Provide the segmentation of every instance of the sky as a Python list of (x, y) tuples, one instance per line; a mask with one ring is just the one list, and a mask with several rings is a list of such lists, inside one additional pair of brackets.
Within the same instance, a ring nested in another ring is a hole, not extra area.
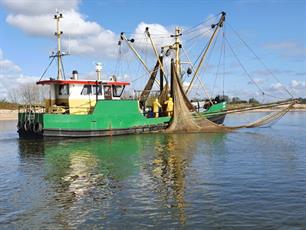
[[(306, 97), (306, 0), (223, 0), (210, 1), (200, 0), (154, 0), (149, 1), (131, 0), (112, 0), (107, 1), (87, 0), (0, 0), (0, 99), (8, 99), (9, 92), (18, 89), (19, 85), (38, 81), (50, 61), (49, 55), (56, 50), (55, 23), (53, 16), (57, 10), (63, 13), (64, 17), (61, 22), (61, 28), (64, 33), (62, 39), (63, 50), (71, 54), (63, 59), (66, 78), (70, 77), (72, 70), (77, 69), (81, 78), (95, 78), (95, 62), (101, 62), (103, 68), (102, 72), (105, 79), (115, 73), (119, 80), (131, 81), (131, 89), (143, 89), (147, 76), (142, 66), (125, 44), (118, 46), (118, 42), (121, 32), (125, 32), (127, 36), (135, 39), (135, 46), (152, 70), (154, 66), (154, 54), (148, 40), (143, 33), (148, 26), (157, 46), (174, 43), (170, 37), (177, 25), (182, 28), (182, 43), (193, 63), (196, 59), (211, 35), (210, 24), (217, 22), (219, 13), (224, 10), (227, 14), (225, 24), (215, 41), (212, 51), (208, 55), (199, 74), (212, 95), (224, 93), (232, 97), (237, 96), (244, 99), (255, 97), (262, 101), (267, 100), (270, 94), (272, 98), (289, 98), (283, 87), (288, 89), (294, 97)], [(199, 82), (195, 81), (193, 96), (204, 97)], [(43, 79), (56, 76), (56, 65), (52, 65)], [(186, 74), (182, 77), (188, 83), (192, 78)], [(240, 37), (248, 45), (246, 46), (239, 38)]]

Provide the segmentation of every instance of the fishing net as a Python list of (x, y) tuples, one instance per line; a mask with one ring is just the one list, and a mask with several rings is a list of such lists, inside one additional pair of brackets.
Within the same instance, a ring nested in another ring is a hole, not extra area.
[[(293, 106), (297, 102), (293, 101), (289, 103), (281, 110), (267, 115), (253, 122), (244, 125), (236, 126), (226, 126), (217, 124), (209, 120), (200, 114), (195, 111), (192, 106), (185, 93), (180, 80), (177, 76), (176, 72), (172, 64), (173, 78), (173, 82), (172, 80), (173, 87), (174, 107), (174, 114), (169, 126), (165, 132), (217, 132), (228, 131), (241, 128), (251, 128), (263, 126), (273, 122), (279, 119), (287, 113)], [(239, 110), (236, 111), (239, 112)]]
[(208, 132), (224, 131), (227, 129), (223, 126), (220, 126), (210, 121), (204, 117), (194, 111), (194, 109), (190, 109), (190, 104), (192, 108), (193, 107), (189, 101), (183, 89), (181, 82), (178, 78), (175, 70), (172, 64), (173, 78), (172, 85), (173, 92), (172, 92), (174, 100), (174, 114), (169, 126), (166, 131), (169, 132), (199, 132), (203, 131)]
[(168, 99), (169, 87), (167, 82), (163, 89), (158, 98), (160, 103), (163, 104), (164, 104), (164, 102)]
[(146, 85), (139, 98), (139, 102), (142, 107), (146, 105), (145, 104), (148, 98), (151, 91), (156, 78), (157, 73), (159, 65), (159, 62), (157, 61), (153, 71)]

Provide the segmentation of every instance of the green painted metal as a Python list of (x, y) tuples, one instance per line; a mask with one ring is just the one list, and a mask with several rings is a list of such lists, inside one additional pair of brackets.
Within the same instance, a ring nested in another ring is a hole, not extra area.
[(226, 110), (226, 102), (220, 102), (222, 103), (214, 104), (213, 104), (209, 109), (202, 114), (206, 115), (209, 115), (210, 113), (214, 113)]
[[(171, 117), (146, 118), (139, 109), (138, 100), (101, 100), (97, 101), (96, 105), (92, 113), (85, 115), (63, 114), (33, 113), (19, 113), (18, 118), (20, 124), (21, 124), (28, 120), (33, 124), (38, 123), (42, 124), (44, 129), (74, 130), (102, 130), (123, 129), (160, 124), (169, 122)], [(219, 112), (226, 109), (226, 102), (215, 104), (202, 114), (206, 117), (209, 117), (211, 113)]]
[(62, 114), (44, 114), (43, 118), (44, 124), (44, 129), (65, 129), (88, 130), (111, 129), (119, 129), (130, 128), (140, 126), (160, 124), (162, 123), (169, 122), (170, 118), (169, 117), (151, 118), (147, 118), (143, 116), (141, 112), (138, 108), (138, 101), (134, 100), (102, 100), (98, 101), (92, 114), (84, 115)]

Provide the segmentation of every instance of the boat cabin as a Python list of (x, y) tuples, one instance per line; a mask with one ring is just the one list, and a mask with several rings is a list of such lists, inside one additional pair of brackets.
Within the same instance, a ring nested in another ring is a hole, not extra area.
[(94, 109), (95, 105), (98, 100), (120, 100), (124, 90), (125, 86), (130, 84), (127, 82), (119, 82), (112, 78), (108, 81), (98, 80), (78, 80), (74, 79), (64, 80), (54, 80), (56, 79), (45, 80), (37, 82), (38, 85), (49, 85), (50, 89), (46, 100), (45, 101), (46, 113), (70, 114), (89, 114)]

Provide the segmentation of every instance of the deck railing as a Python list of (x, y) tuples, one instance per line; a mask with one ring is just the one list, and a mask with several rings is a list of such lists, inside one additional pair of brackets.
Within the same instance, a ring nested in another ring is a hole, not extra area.
[(21, 113), (45, 113), (45, 107), (41, 105), (21, 105), (19, 106), (18, 107), (18, 112)]
[(18, 112), (21, 113), (26, 113), (28, 118), (30, 118), (31, 114), (45, 113), (56, 114), (70, 114), (72, 110), (73, 112), (74, 110), (73, 114), (89, 114), (93, 112), (94, 107), (87, 107), (83, 106), (73, 107), (57, 105), (50, 106), (49, 108), (44, 107), (46, 106), (38, 105), (22, 105), (18, 107)]

